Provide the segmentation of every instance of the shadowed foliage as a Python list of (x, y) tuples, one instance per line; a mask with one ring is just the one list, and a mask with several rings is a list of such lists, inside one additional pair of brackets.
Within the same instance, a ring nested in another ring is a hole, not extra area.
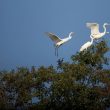
[(52, 66), (46, 67), (42, 66), (38, 68), (32, 67), (30, 71), (28, 68), (21, 67), (11, 71), (1, 71), (0, 74), (0, 110), (4, 109), (8, 109), (13, 110), (17, 109), (34, 110), (34, 109), (39, 110), (93, 110), (106, 110), (107, 107), (110, 107), (110, 72), (109, 59), (106, 55), (106, 53), (110, 50), (105, 40), (102, 41), (91, 46), (87, 51), (78, 52), (74, 55), (71, 56), (72, 63), (66, 62), (65, 63), (63, 59), (59, 60), (58, 59), (58, 64), (55, 68)]

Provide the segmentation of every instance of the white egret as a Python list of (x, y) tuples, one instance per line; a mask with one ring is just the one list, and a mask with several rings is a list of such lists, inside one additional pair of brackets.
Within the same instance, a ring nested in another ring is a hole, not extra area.
[(74, 34), (74, 32), (70, 32), (68, 37), (62, 39), (60, 38), (56, 35), (49, 32), (46, 32), (46, 35), (49, 36), (50, 39), (54, 42), (55, 50), (55, 55), (58, 56), (58, 49), (61, 45), (65, 43), (71, 39), (73, 34)]
[(91, 36), (90, 35), (91, 41), (86, 42), (85, 44), (81, 46), (80, 51), (80, 52), (86, 50), (87, 50), (87, 48), (91, 46), (93, 42), (93, 39), (95, 39)]
[(97, 23), (86, 23), (87, 27), (91, 29), (91, 35), (94, 39), (98, 39), (102, 37), (107, 33), (108, 33), (110, 32), (106, 32), (106, 26), (109, 25), (110, 25), (110, 24), (106, 23), (103, 24), (104, 31), (103, 32), (99, 32), (99, 24)]

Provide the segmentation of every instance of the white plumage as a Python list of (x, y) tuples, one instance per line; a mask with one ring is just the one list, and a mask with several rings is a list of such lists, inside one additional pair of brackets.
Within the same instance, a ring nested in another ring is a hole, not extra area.
[(46, 35), (54, 42), (55, 50), (55, 55), (59, 56), (58, 55), (58, 49), (61, 45), (65, 43), (71, 39), (73, 34), (74, 34), (74, 32), (70, 32), (68, 37), (62, 39), (55, 35), (55, 34), (48, 32), (46, 32)]
[(102, 37), (107, 33), (108, 33), (110, 32), (106, 32), (106, 26), (109, 25), (110, 25), (110, 24), (106, 23), (103, 24), (104, 31), (103, 32), (99, 32), (99, 24), (97, 23), (86, 23), (87, 27), (91, 29), (91, 35), (94, 39), (98, 39)]
[(90, 35), (91, 41), (86, 42), (85, 44), (81, 46), (80, 51), (80, 52), (83, 51), (88, 49), (86, 48), (88, 48), (92, 45), (93, 41), (94, 38), (91, 36)]

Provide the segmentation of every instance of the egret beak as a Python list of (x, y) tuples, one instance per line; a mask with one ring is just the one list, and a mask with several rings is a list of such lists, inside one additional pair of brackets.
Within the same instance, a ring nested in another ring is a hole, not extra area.
[(70, 32), (71, 37), (74, 33), (75, 32)]

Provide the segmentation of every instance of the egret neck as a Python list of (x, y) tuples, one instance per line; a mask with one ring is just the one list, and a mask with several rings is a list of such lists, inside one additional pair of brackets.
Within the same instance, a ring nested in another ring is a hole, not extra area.
[(105, 28), (106, 25), (104, 23), (103, 28), (104, 28), (104, 32), (102, 33), (106, 34), (106, 26)]

